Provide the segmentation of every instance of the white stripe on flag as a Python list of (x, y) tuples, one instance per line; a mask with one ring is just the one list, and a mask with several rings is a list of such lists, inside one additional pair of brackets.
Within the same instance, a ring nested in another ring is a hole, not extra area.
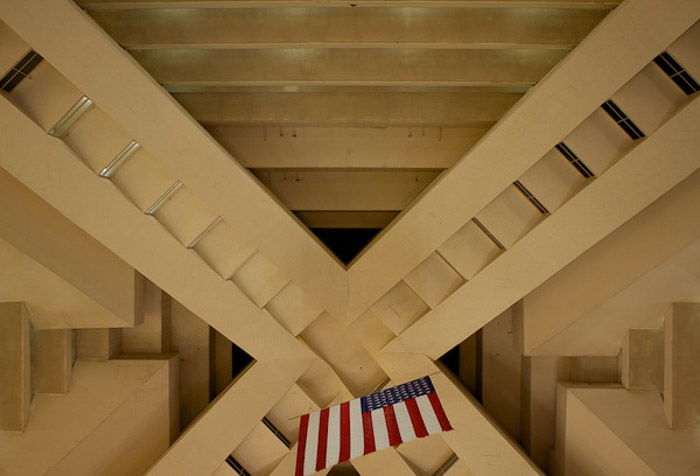
[(332, 466), (339, 462), (340, 448), (340, 405), (330, 406), (329, 413), (326, 461), (326, 466), (327, 468)]
[(307, 434), (306, 447), (304, 457), (303, 474), (307, 475), (315, 472), (318, 449), (318, 438), (319, 430), (320, 412), (317, 411), (310, 414), (309, 419)]
[(389, 441), (385, 415), (383, 409), (381, 408), (370, 412), (371, 416), (375, 442), (376, 451), (389, 447)]
[(361, 399), (359, 398), (349, 402), (350, 437), (350, 458), (352, 459), (364, 455), (364, 434), (362, 418)]
[(428, 433), (430, 435), (439, 433), (443, 430), (440, 425), (431, 403), (427, 395), (423, 395), (416, 398), (416, 401)]
[(394, 405), (394, 410), (400, 435), (403, 442), (407, 442), (417, 438), (405, 402), (401, 401)]

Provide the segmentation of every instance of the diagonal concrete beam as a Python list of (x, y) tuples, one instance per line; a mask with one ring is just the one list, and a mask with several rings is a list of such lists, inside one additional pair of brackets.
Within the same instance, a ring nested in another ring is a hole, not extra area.
[(700, 3), (693, 0), (672, 0), (665, 2), (650, 0), (630, 0), (623, 3), (609, 15), (546, 77), (521, 100), (478, 144), (407, 211), (349, 270), (350, 317), (358, 316), (393, 286), (544, 155), (656, 56), (700, 18)]
[(0, 253), (12, 266), (3, 283), (3, 299), (14, 297), (26, 302), (31, 314), (33, 328), (77, 328), (132, 327), (141, 323), (143, 319), (142, 298), (144, 282), (143, 277), (127, 264), (4, 171), (0, 168), (0, 202), (13, 205), (0, 207), (0, 240), (6, 243)]
[(528, 234), (440, 304), (388, 344), (383, 350), (390, 352), (418, 352), (436, 358), (465, 339), (577, 257), (675, 186), (700, 167), (700, 158), (697, 153), (700, 143), (696, 127), (700, 119), (700, 100), (695, 98), (649, 137), (635, 147), (606, 172), (548, 217)]
[(94, 237), (107, 248), (258, 360), (270, 360), (282, 358), (311, 358), (311, 353), (282, 327), (273, 317), (261, 310), (234, 284), (223, 279), (198, 256), (183, 246), (159, 223), (139, 210), (109, 182), (103, 180), (84, 165), (66, 145), (48, 135), (5, 99), (0, 101), (0, 166), (74, 223)]
[(308, 367), (309, 361), (305, 359), (297, 360), (257, 362), (216, 399), (180, 437), (151, 469), (146, 474), (150, 476), (212, 474), (228, 456), (245, 438), (270, 410), (285, 394), (297, 379)]
[(135, 139), (240, 233), (249, 243), (257, 248), (332, 313), (344, 316), (347, 299), (346, 280), (343, 268), (256, 181), (247, 171), (234, 160), (123, 50), (72, 1), (8, 0), (0, 3), (0, 18), (123, 128), (127, 134)]
[[(524, 320), (524, 336), (523, 349), (525, 355), (616, 355), (628, 329), (647, 328), (650, 316), (660, 319), (668, 302), (687, 300), (681, 298), (685, 291), (688, 300), (693, 294), (692, 289), (698, 289), (699, 276), (693, 280), (692, 263), (700, 264), (700, 260), (692, 258), (694, 250), (700, 249), (700, 171), (698, 170), (538, 287), (523, 299)], [(683, 265), (688, 266), (687, 274), (682, 273)]]
[(378, 353), (377, 359), (391, 378), (393, 383), (398, 383), (429, 375), (434, 385), (454, 430), (441, 434), (447, 444), (460, 459), (464, 461), (475, 474), (532, 475), (542, 474), (534, 464), (510, 438), (498, 428), (497, 424), (491, 420), (477, 402), (452, 378), (425, 355), (394, 353)]

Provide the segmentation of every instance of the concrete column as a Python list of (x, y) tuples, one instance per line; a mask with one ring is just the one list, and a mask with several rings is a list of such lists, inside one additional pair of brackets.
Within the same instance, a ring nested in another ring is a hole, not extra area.
[(219, 395), (229, 384), (232, 380), (232, 363), (232, 343), (224, 336), (213, 328), (210, 327), (210, 392), (212, 397)]
[(555, 428), (557, 388), (557, 383), (569, 380), (570, 372), (570, 362), (568, 358), (553, 356), (534, 356), (523, 358), (521, 410), (521, 442), (530, 455), (531, 459), (543, 470), (553, 474), (553, 468), (550, 464), (550, 455), (555, 442)]
[(31, 400), (30, 337), (30, 331), (31, 327), (26, 306), (20, 302), (0, 303), (0, 430), (23, 430), (29, 414)]
[(31, 380), (34, 393), (66, 393), (69, 389), (73, 364), (75, 359), (74, 336), (72, 329), (55, 329), (53, 330), (45, 330), (33, 331), (31, 337)]
[(121, 338), (120, 329), (81, 329), (77, 331), (77, 355), (78, 359), (95, 361), (100, 360), (107, 360), (121, 352)]
[(700, 303), (674, 303), (666, 315), (664, 327), (664, 409), (670, 426), (674, 429), (691, 427), (697, 424), (698, 414), (700, 406)]
[(480, 401), (482, 400), (482, 331), (480, 330), (459, 344), (459, 378), (464, 385), (475, 398)]
[(620, 364), (621, 382), (628, 390), (663, 390), (663, 333), (658, 329), (630, 329), (622, 344), (622, 348), (620, 356)]
[(172, 300), (172, 351), (177, 353), (179, 357), (179, 378), (180, 420), (182, 430), (186, 428), (210, 402), (210, 349), (209, 326), (203, 321), (177, 301)]
[(121, 330), (121, 352), (127, 354), (152, 353), (170, 353), (171, 341), (171, 300), (169, 296), (153, 283), (146, 280), (144, 287), (143, 312), (143, 322), (139, 325)]
[(483, 352), (482, 357), (483, 361), (482, 386), (483, 404), (486, 409), (516, 441), (520, 441), (520, 407), (522, 364), (522, 327), (521, 312), (514, 306), (501, 314), (484, 327), (482, 343)]

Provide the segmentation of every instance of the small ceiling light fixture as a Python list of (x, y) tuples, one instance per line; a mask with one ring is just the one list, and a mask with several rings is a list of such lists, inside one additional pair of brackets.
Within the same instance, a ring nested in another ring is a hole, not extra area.
[(178, 179), (174, 184), (169, 187), (162, 196), (158, 198), (155, 203), (148, 208), (145, 212), (146, 215), (154, 215), (166, 202), (172, 198), (175, 194), (184, 184)]
[(58, 138), (62, 138), (79, 118), (89, 109), (94, 105), (93, 101), (86, 96), (82, 96), (58, 121), (48, 132), (48, 134)]
[(141, 148), (140, 144), (136, 141), (131, 141), (108, 165), (99, 172), (98, 176), (105, 178), (111, 178), (117, 171), (126, 161), (130, 157), (137, 151)]
[(193, 239), (186, 247), (189, 249), (196, 247), (208, 233), (212, 231), (216, 226), (222, 222), (222, 217), (217, 215), (212, 222)]

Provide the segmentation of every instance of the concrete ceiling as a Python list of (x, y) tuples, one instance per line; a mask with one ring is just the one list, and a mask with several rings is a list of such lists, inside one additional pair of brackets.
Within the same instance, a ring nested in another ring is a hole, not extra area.
[[(128, 56), (71, 3), (11, 0), (0, 4), (1, 18), (47, 60), (0, 105), (0, 114), (7, 128), (0, 165), (104, 245), (252, 355), (269, 381), (258, 384), (255, 372), (232, 387), (229, 413), (223, 399), (212, 406), (224, 417), (205, 419), (163, 458), (160, 474), (171, 474), (185, 462), (218, 466), (234, 443), (243, 439), (260, 416), (240, 414), (252, 402), (245, 389), (278, 386), (273, 398), (254, 407), (262, 414), (293, 382), (324, 405), (359, 394), (388, 378), (397, 382), (432, 373), (456, 430), (445, 437), (445, 444), (476, 473), (529, 474), (535, 470), (432, 360), (530, 291), (698, 169), (696, 124), (700, 111), (698, 97), (656, 102), (650, 89), (634, 89), (651, 83), (646, 66), (698, 20), (698, 3), (679, 0), (670, 8), (650, 9), (648, 0), (627, 0), (538, 85), (418, 201), (348, 271), (341, 268), (207, 135)], [(243, 164), (269, 176), (294, 177), (294, 167), (280, 162), (302, 128), (277, 127), (273, 142), (272, 126), (219, 124), (214, 135), (224, 144), (236, 144), (252, 158)], [(444, 151), (457, 151), (461, 140), (472, 145), (488, 126), (459, 123), (459, 128), (416, 129), (366, 129), (385, 148), (420, 136), (426, 156), (411, 155), (411, 167), (401, 167), (400, 154), (387, 159), (397, 174), (427, 173), (431, 138), (445, 139)], [(649, 138), (633, 143), (598, 107), (612, 96), (642, 125)], [(84, 93), (96, 103), (61, 141), (44, 133)], [(361, 474), (385, 474), (388, 466), (408, 475), (407, 456), (391, 450), (352, 463)], [(307, 169), (321, 170), (304, 150), (335, 150), (331, 132), (346, 131), (323, 124), (308, 126), (318, 137), (298, 149)], [(552, 161), (554, 146), (565, 139), (597, 174), (594, 180), (583, 179), (565, 160)], [(133, 138), (144, 147), (108, 182), (96, 174)], [(155, 217), (142, 213), (176, 178), (186, 185)], [(516, 180), (532, 188), (546, 181), (538, 194), (551, 213), (541, 213), (513, 187)], [(353, 85), (305, 85), (296, 92), (346, 90), (334, 94), (342, 102), (354, 88), (377, 92), (377, 84), (364, 87)], [(347, 160), (373, 181), (388, 170), (370, 170), (369, 156), (359, 153)], [(259, 144), (276, 147), (263, 168), (253, 165)], [(398, 94), (420, 96), (439, 86), (413, 85), (399, 88)], [(188, 245), (217, 216), (219, 225), (195, 248)], [(98, 2), (103, 6), (164, 6), (164, 2)], [(277, 3), (207, 2), (208, 6), (246, 5), (262, 9)], [(247, 85), (216, 85), (225, 94), (247, 91)], [(691, 66), (694, 56), (677, 45), (672, 52)], [(474, 219), (488, 227), (506, 249), (497, 248)], [(365, 137), (363, 126), (348, 126), (349, 139)], [(284, 465), (294, 457), (291, 451), (274, 474), (289, 474)], [(208, 439), (226, 423), (227, 438)], [(268, 86), (256, 84), (248, 94), (269, 93)], [(566, 178), (569, 171), (577, 180), (545, 181), (546, 177)], [(655, 107), (643, 115), (634, 113), (647, 104)], [(199, 2), (172, 2), (167, 5), (192, 6)], [(449, 4), (467, 9), (470, 1)], [(637, 91), (632, 101), (621, 92)], [(576, 2), (556, 2), (557, 7), (570, 6)], [(601, 5), (585, 2), (594, 12)], [(336, 155), (333, 164), (343, 164), (343, 158)], [(570, 168), (559, 176), (561, 163)]]
[(459, 160), (523, 95), (566, 56), (619, 2), (603, 1), (436, 2), (429, 0), (407, 2), (227, 1), (141, 1), (85, 0), (76, 2), (190, 112), (232, 156), (249, 170), (309, 228), (384, 228), (444, 171)]

